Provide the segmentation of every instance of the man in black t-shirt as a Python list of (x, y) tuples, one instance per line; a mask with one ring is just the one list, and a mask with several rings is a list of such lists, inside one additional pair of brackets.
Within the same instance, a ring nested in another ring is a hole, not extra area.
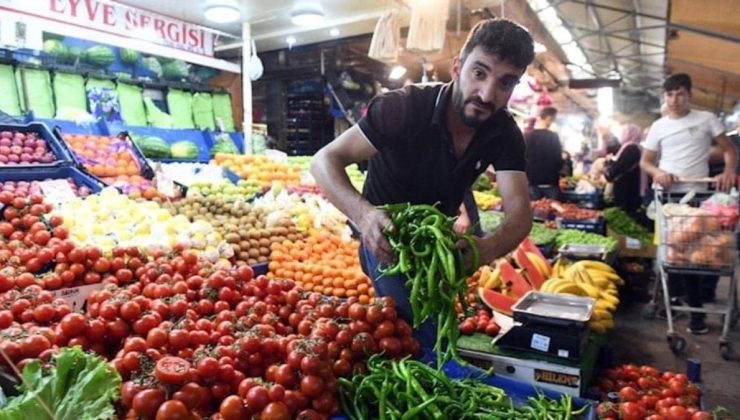
[[(534, 56), (532, 39), (526, 29), (506, 19), (491, 19), (480, 22), (472, 29), (460, 54), (452, 62), (452, 83), (413, 85), (387, 93), (372, 100), (365, 117), (316, 154), (311, 164), (311, 172), (329, 200), (355, 223), (362, 237), (361, 258), (365, 271), (372, 278), (377, 295), (393, 297), (401, 317), (410, 322), (409, 293), (400, 277), (382, 277), (377, 270), (379, 263), (389, 264), (396, 258), (381, 230), (393, 227), (387, 214), (375, 206), (391, 203), (439, 204), (442, 211), (450, 215), (457, 215), (464, 196), (478, 176), (491, 164), (496, 171), (498, 187), (504, 203), (505, 219), (498, 230), (476, 240), (483, 263), (490, 262), (514, 249), (530, 230), (532, 221), (526, 174), (525, 147), (521, 132), (505, 109), (514, 88)], [(344, 167), (369, 158), (369, 167), (362, 195), (351, 186)], [(427, 321), (415, 334), (423, 348), (432, 349), (436, 338), (434, 324)]]
[(527, 176), (530, 184), (529, 189), (531, 200), (537, 200), (544, 197), (557, 200), (560, 194), (559, 185), (559, 176), (563, 165), (562, 156), (562, 147), (558, 135), (549, 129), (555, 120), (558, 111), (553, 107), (545, 107), (540, 112), (534, 129), (525, 134), (527, 169)]

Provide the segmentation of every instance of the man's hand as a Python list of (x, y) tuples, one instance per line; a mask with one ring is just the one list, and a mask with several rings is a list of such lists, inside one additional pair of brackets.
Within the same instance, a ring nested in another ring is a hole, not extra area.
[(388, 241), (382, 230), (393, 230), (394, 226), (392, 221), (384, 211), (373, 207), (373, 208), (365, 213), (359, 224), (362, 236), (363, 243), (374, 256), (383, 264), (389, 264), (393, 263), (396, 257)]
[(736, 176), (733, 170), (726, 170), (720, 174), (715, 176), (714, 178), (717, 182), (717, 188), (723, 192), (727, 192), (736, 185)]
[(679, 179), (674, 175), (664, 171), (659, 171), (659, 173), (654, 177), (653, 181), (661, 186), (666, 190), (670, 189), (671, 185)]
[(470, 226), (470, 220), (466, 211), (462, 211), (458, 217), (455, 221), (453, 225), (453, 230), (459, 235), (464, 235), (468, 230)]

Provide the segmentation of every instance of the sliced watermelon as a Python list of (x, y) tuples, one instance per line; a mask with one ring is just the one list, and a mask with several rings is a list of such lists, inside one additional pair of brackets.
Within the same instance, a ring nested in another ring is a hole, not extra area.
[(543, 255), (539, 247), (535, 245), (533, 241), (529, 237), (525, 237), (525, 238), (518, 247), (523, 249), (527, 252), (531, 252), (536, 254), (540, 256), (545, 263), (547, 267), (549, 272), (552, 272), (552, 267), (549, 262), (547, 258)]
[(478, 288), (478, 296), (483, 303), (491, 309), (511, 316), (513, 312), (511, 307), (516, 303), (516, 299), (504, 295), (491, 289), (480, 287), (482, 288)]
[(535, 290), (539, 290), (545, 280), (542, 275), (537, 269), (535, 265), (530, 261), (524, 250), (520, 247), (521, 248), (517, 248), (513, 254), (516, 262), (519, 267), (520, 267), (526, 272), (527, 278), (531, 284), (531, 288), (534, 288)]
[(509, 284), (510, 281), (513, 295), (519, 298), (532, 289), (532, 287), (527, 280), (518, 273), (511, 263), (503, 259), (498, 262), (498, 268), (500, 269), (502, 281)]

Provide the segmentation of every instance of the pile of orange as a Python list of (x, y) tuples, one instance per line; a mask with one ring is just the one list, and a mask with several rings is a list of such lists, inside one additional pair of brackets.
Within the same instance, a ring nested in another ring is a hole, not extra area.
[(304, 240), (292, 241), (287, 240), (280, 243), (272, 243), (271, 250), (268, 276), (274, 278), (287, 278), (294, 279), (299, 287), (308, 291), (315, 291), (327, 295), (339, 297), (357, 297), (361, 303), (369, 303), (373, 300), (375, 293), (369, 279), (363, 272), (360, 266), (358, 255), (359, 242), (353, 240), (346, 243), (338, 236), (323, 231), (310, 236)]
[(123, 185), (130, 186), (133, 191), (150, 195), (156, 192), (150, 181), (141, 176), (141, 169), (131, 149), (118, 138), (105, 136), (65, 134), (63, 138), (83, 164), (88, 171), (99, 178), (108, 185)]
[(238, 175), (243, 179), (247, 179), (251, 181), (255, 181), (261, 186), (271, 186), (275, 182), (280, 182), (286, 185), (299, 185), (301, 182), (301, 177), (302, 169), (300, 165), (293, 165), (286, 163), (276, 162), (263, 155), (245, 155), (219, 154), (214, 155), (213, 163), (230, 170)]

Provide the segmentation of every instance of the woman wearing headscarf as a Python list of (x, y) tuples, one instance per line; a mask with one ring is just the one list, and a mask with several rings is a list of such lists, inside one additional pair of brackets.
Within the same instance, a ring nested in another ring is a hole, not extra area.
[(612, 160), (608, 161), (605, 168), (604, 176), (608, 182), (612, 184), (613, 204), (629, 214), (635, 214), (642, 204), (641, 193), (641, 171), (639, 165), (641, 154), (640, 142), (642, 138), (642, 129), (634, 124), (626, 124), (622, 127), (621, 138), (621, 146)]

